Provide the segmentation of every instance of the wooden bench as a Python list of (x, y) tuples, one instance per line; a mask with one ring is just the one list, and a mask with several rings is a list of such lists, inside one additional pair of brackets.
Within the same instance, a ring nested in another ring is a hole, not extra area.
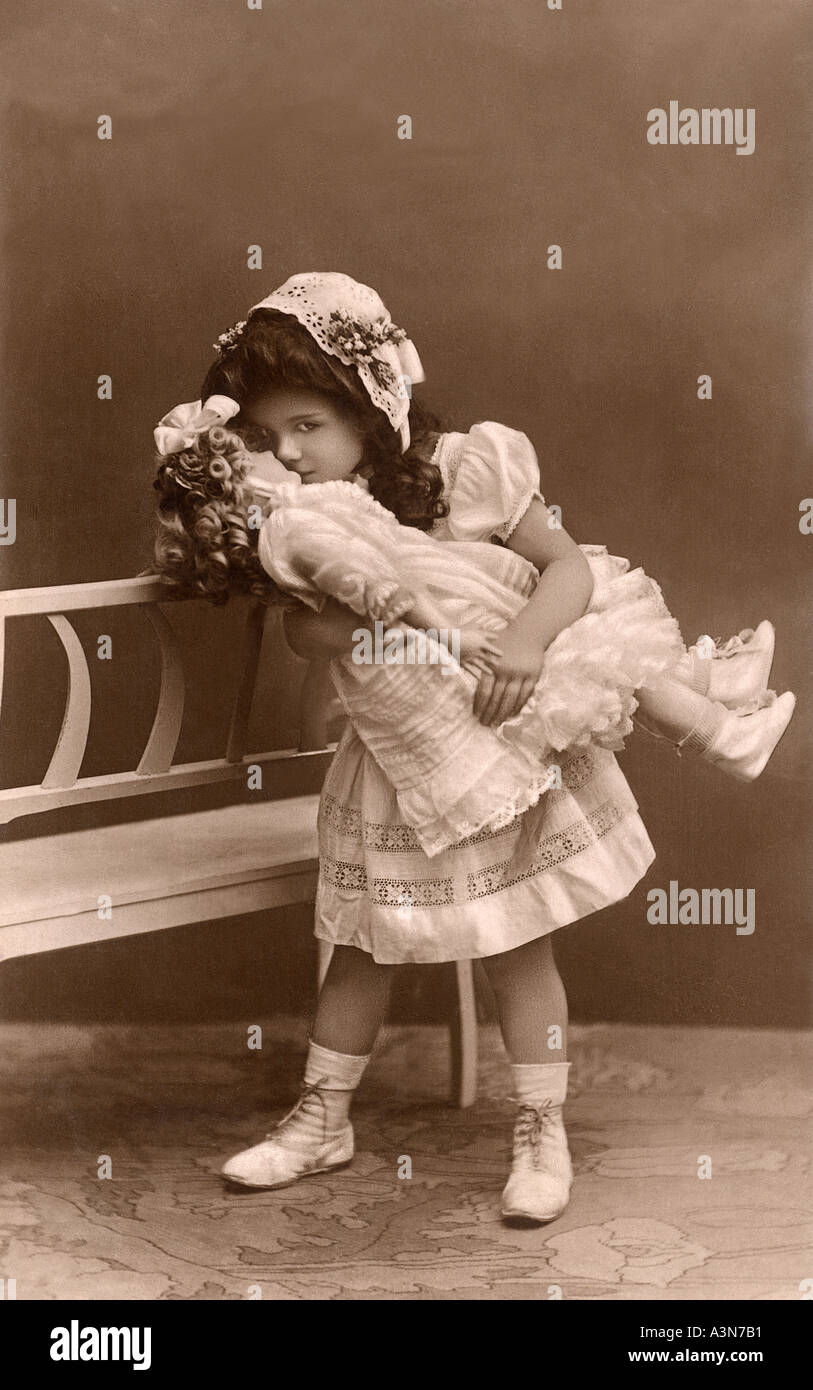
[[(269, 608), (249, 600), (224, 756), (206, 761), (173, 763), (182, 724), (186, 684), (178, 637), (162, 606), (183, 602), (160, 577), (141, 576), (128, 579), (0, 592), (0, 703), (2, 699), (6, 624), (32, 614), (46, 617), (59, 638), (68, 661), (68, 683), (62, 726), (47, 770), (40, 784), (0, 789), (0, 824), (54, 809), (241, 780), (247, 788), (249, 768), (306, 770), (322, 781), (335, 745), (326, 741), (334, 698), (326, 661), (307, 663), (299, 699), (299, 740), (297, 748), (246, 753), (245, 746)], [(259, 801), (250, 799), (220, 807), (8, 841), (0, 846), (0, 960), (313, 900), (318, 873), (317, 792)], [(160, 690), (149, 738), (135, 770), (80, 777), (90, 727), (92, 691), (87, 656), (68, 614), (136, 604), (147, 617), (160, 647)], [(471, 961), (456, 963), (458, 1000), (451, 1026), (452, 1102), (465, 1107), (475, 1101), (477, 1078), (477, 1029)], [(329, 944), (319, 941), (317, 988), (321, 987), (333, 951)]]

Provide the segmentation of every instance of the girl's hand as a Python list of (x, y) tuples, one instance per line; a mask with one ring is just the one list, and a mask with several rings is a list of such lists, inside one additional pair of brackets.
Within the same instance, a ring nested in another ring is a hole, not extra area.
[(462, 668), (479, 676), (492, 669), (501, 656), (501, 650), (493, 633), (481, 627), (470, 625), (458, 629), (460, 664)]
[(474, 701), (474, 713), (484, 725), (499, 725), (519, 712), (532, 694), (542, 669), (544, 653), (529, 647), (527, 641), (511, 635), (510, 625), (499, 634), (503, 653), (491, 668), (481, 675)]

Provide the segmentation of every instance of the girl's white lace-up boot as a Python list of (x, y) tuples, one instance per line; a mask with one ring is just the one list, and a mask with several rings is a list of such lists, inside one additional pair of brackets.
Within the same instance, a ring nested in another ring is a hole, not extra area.
[(573, 1172), (561, 1110), (565, 1102), (570, 1062), (550, 1064), (512, 1064), (515, 1095), (511, 1097), (520, 1107), (514, 1126), (512, 1171), (502, 1196), (502, 1218), (540, 1223), (552, 1221), (566, 1208), (573, 1179)]
[(310, 1041), (302, 1091), (297, 1102), (260, 1143), (235, 1155), (223, 1167), (221, 1174), (228, 1181), (245, 1187), (269, 1189), (290, 1185), (301, 1177), (348, 1165), (354, 1155), (354, 1133), (348, 1116), (352, 1098), (372, 1054), (362, 1056), (333, 1052)]

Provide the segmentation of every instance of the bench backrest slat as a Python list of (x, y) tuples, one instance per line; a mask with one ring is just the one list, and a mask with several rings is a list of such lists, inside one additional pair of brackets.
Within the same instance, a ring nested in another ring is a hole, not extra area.
[[(68, 658), (68, 689), (62, 726), (55, 750), (41, 785), (0, 789), (0, 825), (21, 816), (74, 804), (202, 785), (245, 777), (249, 766), (263, 767), (324, 754), (326, 767), (332, 749), (326, 741), (328, 703), (333, 690), (327, 661), (311, 661), (306, 671), (300, 701), (299, 748), (244, 753), (268, 608), (258, 600), (250, 600), (242, 642), (239, 673), (224, 757), (197, 763), (173, 764), (183, 716), (185, 680), (177, 633), (158, 604), (186, 600), (158, 576), (145, 575), (127, 579), (0, 592), (0, 707), (3, 693), (3, 639), (6, 620), (37, 614), (47, 616), (58, 635)], [(66, 614), (76, 611), (138, 604), (144, 610), (161, 646), (161, 681), (156, 711), (147, 743), (136, 770), (82, 778), (78, 777), (87, 746), (92, 696), (90, 673), (82, 644)]]
[(154, 602), (189, 601), (159, 576), (141, 575), (132, 578), (33, 588), (0, 591), (0, 613), (10, 617), (75, 611), (87, 609), (104, 608)]
[(152, 728), (137, 770), (141, 776), (167, 771), (171, 765), (180, 735), (185, 697), (185, 683), (183, 665), (176, 633), (158, 604), (147, 605), (141, 604), (140, 608), (145, 612), (159, 640), (161, 659), (161, 674), (159, 696)]
[(56, 746), (42, 784), (44, 789), (66, 788), (75, 784), (87, 746), (91, 709), (91, 680), (86, 657), (80, 641), (71, 623), (61, 614), (49, 614), (48, 619), (59, 637), (68, 659), (69, 670), (68, 687), (62, 725)]

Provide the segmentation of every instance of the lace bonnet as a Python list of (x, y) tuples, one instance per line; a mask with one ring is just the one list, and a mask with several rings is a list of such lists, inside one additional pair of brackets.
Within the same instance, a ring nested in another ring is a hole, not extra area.
[[(410, 437), (408, 418), (412, 383), (424, 381), (425, 376), (417, 351), (403, 329), (396, 326), (379, 295), (371, 288), (343, 274), (311, 272), (295, 275), (249, 310), (249, 317), (257, 309), (268, 308), (292, 315), (308, 330), (323, 351), (355, 368), (374, 405), (387, 415), (393, 427), (400, 435), (402, 453), (409, 447)], [(248, 320), (244, 320), (219, 338), (216, 347), (223, 352), (236, 343)]]

